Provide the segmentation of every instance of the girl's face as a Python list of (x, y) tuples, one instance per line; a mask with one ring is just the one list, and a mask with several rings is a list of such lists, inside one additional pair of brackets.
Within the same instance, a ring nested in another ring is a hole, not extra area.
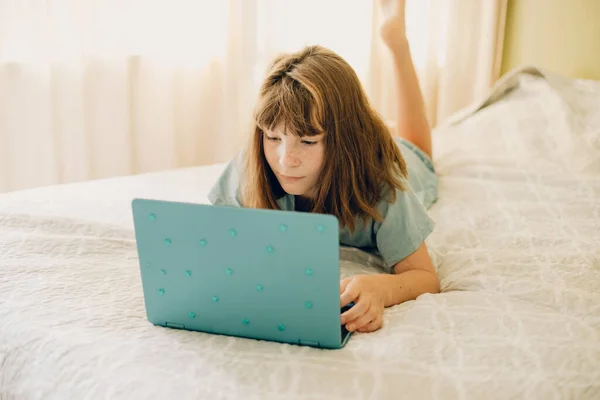
[(265, 130), (263, 137), (265, 155), (268, 163), (285, 192), (289, 194), (313, 198), (316, 194), (317, 181), (323, 164), (325, 148), (323, 134), (311, 137), (307, 136), (301, 138), (295, 135), (286, 133), (284, 124), (280, 123), (272, 130)]

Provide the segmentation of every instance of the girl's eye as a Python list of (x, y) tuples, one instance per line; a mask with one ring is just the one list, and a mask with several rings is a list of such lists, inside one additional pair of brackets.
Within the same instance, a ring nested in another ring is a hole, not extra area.
[(302, 143), (310, 146), (315, 145), (318, 143), (316, 142), (306, 141), (302, 141)]
[(264, 136), (268, 139), (267, 140), (271, 141), (275, 141), (279, 140), (279, 138), (273, 137), (271, 137), (266, 135)]

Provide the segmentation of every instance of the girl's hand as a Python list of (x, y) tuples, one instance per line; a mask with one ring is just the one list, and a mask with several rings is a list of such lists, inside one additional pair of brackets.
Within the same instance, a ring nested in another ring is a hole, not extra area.
[(381, 274), (370, 274), (366, 275), (358, 275), (344, 279), (340, 283), (340, 296), (341, 308), (354, 301), (355, 305), (341, 315), (341, 324), (346, 326), (347, 331), (372, 332), (381, 328), (383, 323), (383, 313), (386, 301), (385, 292), (387, 286), (384, 280), (385, 276)]

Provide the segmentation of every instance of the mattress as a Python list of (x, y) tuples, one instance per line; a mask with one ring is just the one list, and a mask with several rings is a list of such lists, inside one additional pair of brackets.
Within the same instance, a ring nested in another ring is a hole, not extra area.
[[(595, 399), (600, 398), (600, 106), (600, 82), (569, 79), (531, 67), (515, 70), (498, 82), (487, 97), (434, 131), (434, 158), (440, 177), (440, 199), (430, 212), (438, 225), (427, 241), (441, 280), (442, 294), (428, 294), (385, 310), (383, 328), (372, 333), (354, 335), (343, 350), (329, 350), (156, 327), (146, 320), (130, 205), (134, 197), (206, 203), (208, 190), (223, 168), (222, 164), (32, 189), (0, 195), (0, 399), (122, 399), (170, 398), (189, 399), (466, 399)], [(381, 260), (357, 249), (341, 248), (341, 276), (381, 272)]]

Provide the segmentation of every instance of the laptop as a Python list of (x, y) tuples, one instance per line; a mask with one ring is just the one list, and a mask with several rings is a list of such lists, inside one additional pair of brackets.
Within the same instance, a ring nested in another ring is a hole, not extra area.
[(147, 318), (152, 324), (165, 327), (330, 349), (344, 348), (351, 335), (340, 322), (340, 314), (353, 305), (340, 309), (339, 234), (338, 219), (331, 215), (219, 206), (137, 198), (131, 201)]

